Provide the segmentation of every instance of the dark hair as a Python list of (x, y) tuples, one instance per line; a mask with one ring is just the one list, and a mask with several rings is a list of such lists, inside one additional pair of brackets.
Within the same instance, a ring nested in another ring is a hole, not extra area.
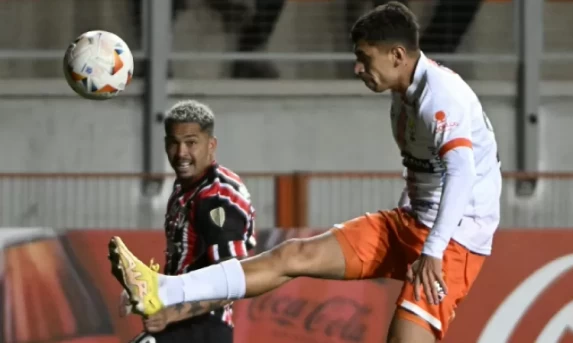
[(206, 133), (210, 136), (212, 136), (214, 132), (215, 117), (212, 110), (207, 105), (194, 100), (185, 100), (177, 103), (170, 109), (167, 111), (164, 122), (165, 130), (168, 135), (168, 133), (171, 125), (177, 123), (195, 123), (199, 124), (201, 131)]
[(354, 44), (363, 39), (370, 44), (386, 43), (386, 42), (403, 44), (406, 49), (417, 51), (419, 48), (419, 26), (415, 15), (408, 7), (401, 3), (396, 1), (391, 1), (386, 4), (379, 6), (360, 17), (353, 26), (351, 32), (351, 37)]

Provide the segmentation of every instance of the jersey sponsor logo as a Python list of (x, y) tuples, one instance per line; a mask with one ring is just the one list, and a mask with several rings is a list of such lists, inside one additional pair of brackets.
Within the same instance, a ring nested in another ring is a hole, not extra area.
[(456, 122), (440, 122), (436, 127), (436, 133), (443, 133), (455, 128), (456, 127), (460, 125)]
[(439, 208), (439, 203), (426, 200), (422, 200), (415, 199), (411, 200), (411, 207), (417, 210), (438, 210)]
[(431, 159), (419, 159), (405, 152), (402, 153), (403, 161), (403, 165), (410, 170), (414, 172), (427, 173), (440, 173), (445, 171), (445, 166), (443, 162), (439, 159), (435, 158)]
[(443, 133), (448, 131), (458, 126), (460, 124), (456, 122), (447, 121), (447, 117), (444, 111), (439, 111), (435, 113), (434, 118), (436, 122), (436, 126), (435, 131), (437, 133)]

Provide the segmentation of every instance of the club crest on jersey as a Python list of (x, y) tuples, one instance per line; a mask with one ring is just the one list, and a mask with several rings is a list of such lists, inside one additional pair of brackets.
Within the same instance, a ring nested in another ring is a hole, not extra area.
[(226, 218), (225, 217), (225, 211), (222, 207), (218, 207), (210, 211), (210, 216), (213, 222), (218, 226), (222, 228), (224, 224)]

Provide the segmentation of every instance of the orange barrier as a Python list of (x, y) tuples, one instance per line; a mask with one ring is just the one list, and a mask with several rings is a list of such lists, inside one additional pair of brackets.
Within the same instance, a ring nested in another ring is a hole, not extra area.
[[(0, 341), (7, 342), (126, 342), (141, 331), (141, 320), (135, 316), (125, 319), (119, 318), (117, 307), (120, 287), (110, 274), (106, 253), (106, 245), (111, 235), (120, 235), (142, 260), (161, 256), (165, 244), (162, 232), (111, 230), (74, 231), (58, 235), (24, 235), (25, 229), (1, 229), (0, 243), (5, 245), (3, 252), (5, 267), (2, 277), (2, 322), (0, 329)], [(488, 343), (569, 342), (573, 337), (570, 330), (572, 296), (569, 288), (573, 281), (573, 230), (505, 230), (498, 233), (494, 245), (494, 253), (487, 261), (481, 274), (466, 301), (461, 304), (445, 343), (467, 342)], [(384, 341), (395, 298), (400, 286), (398, 282), (377, 280), (350, 282), (299, 279), (262, 297), (237, 302), (235, 308), (236, 330), (236, 343), (297, 342), (335, 343), (350, 342), (374, 343)], [(288, 237), (312, 235), (320, 231), (301, 230), (288, 232), (281, 229), (277, 243)], [(261, 250), (269, 240), (268, 231), (259, 238)]]

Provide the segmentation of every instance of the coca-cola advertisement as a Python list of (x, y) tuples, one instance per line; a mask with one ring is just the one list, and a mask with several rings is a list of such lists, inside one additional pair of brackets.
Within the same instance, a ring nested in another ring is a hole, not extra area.
[[(137, 316), (119, 317), (118, 304), (121, 288), (110, 274), (106, 248), (109, 238), (114, 235), (121, 236), (129, 247), (144, 261), (154, 258), (161, 263), (165, 244), (163, 233), (158, 230), (81, 230), (59, 231), (43, 228), (4, 228), (0, 230), (1, 266), (1, 295), (0, 342), (12, 343), (51, 342), (113, 343), (127, 342), (142, 331), (141, 319)], [(512, 343), (556, 343), (573, 342), (573, 296), (570, 288), (573, 283), (573, 230), (501, 230), (496, 237), (493, 254), (487, 261), (480, 276), (468, 297), (459, 307), (445, 342)], [(331, 281), (301, 278), (259, 298), (235, 302), (235, 342), (242, 343), (305, 343), (332, 343), (355, 342), (372, 343), (384, 341), (400, 283), (392, 280)], [(317, 234), (321, 230), (265, 230), (258, 235), (258, 251), (265, 250), (291, 237), (305, 237)]]
[[(260, 333), (247, 341), (256, 343), (273, 341), (279, 343), (294, 342), (375, 342), (376, 338), (383, 337), (386, 329), (388, 303), (385, 294), (376, 290), (378, 286), (374, 283), (360, 282), (335, 282), (309, 279), (302, 282), (292, 284), (241, 304), (237, 310), (237, 332), (239, 337), (255, 331)], [(380, 293), (378, 297), (370, 298), (371, 294)], [(378, 322), (374, 322), (373, 318), (379, 318)]]

